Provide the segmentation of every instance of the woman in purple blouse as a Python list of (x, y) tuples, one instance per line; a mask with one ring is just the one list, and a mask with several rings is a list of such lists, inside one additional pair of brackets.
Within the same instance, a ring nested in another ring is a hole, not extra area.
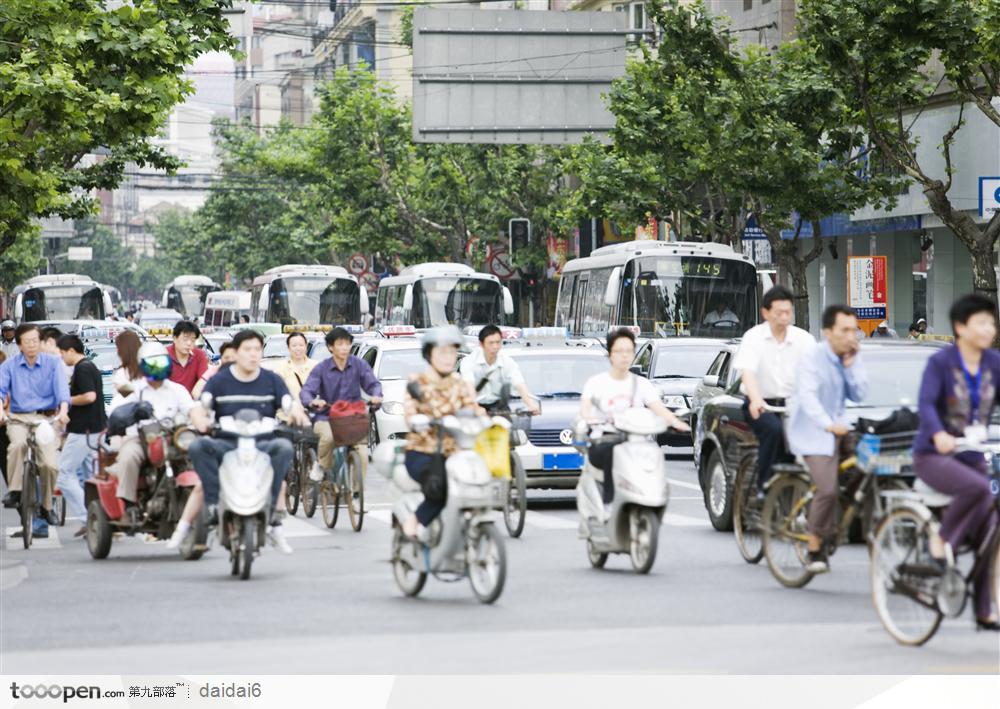
[[(991, 347), (997, 332), (996, 304), (980, 295), (966, 295), (955, 302), (949, 312), (956, 343), (930, 357), (923, 375), (919, 398), (920, 425), (914, 444), (914, 467), (917, 476), (933, 488), (954, 498), (941, 517), (940, 538), (931, 539), (931, 555), (938, 559), (945, 558), (945, 542), (955, 549), (966, 539), (975, 544), (980, 543), (998, 522), (984, 457), (974, 452), (955, 452), (957, 437), (963, 436), (966, 427), (975, 424), (987, 425), (1000, 391), (1000, 354)], [(1000, 631), (997, 614), (993, 610), (989, 580), (990, 564), (986, 564), (981, 574), (975, 580), (975, 611), (977, 628)]]

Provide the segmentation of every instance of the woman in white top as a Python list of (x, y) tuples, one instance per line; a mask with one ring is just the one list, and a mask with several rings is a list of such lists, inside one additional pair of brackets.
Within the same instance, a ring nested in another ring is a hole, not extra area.
[(115, 343), (121, 366), (112, 373), (112, 383), (115, 392), (109, 408), (116, 408), (126, 396), (146, 386), (146, 380), (140, 368), (139, 351), (142, 344), (138, 336), (134, 331), (126, 329), (117, 336)]
[[(647, 379), (629, 372), (635, 353), (635, 338), (631, 331), (620, 328), (610, 333), (607, 338), (610, 367), (608, 372), (593, 376), (585, 383), (581, 397), (581, 418), (593, 424), (609, 424), (615, 416), (635, 407), (647, 407), (678, 431), (689, 431), (690, 427), (664, 406), (654, 385)], [(614, 495), (612, 471), (613, 449), (620, 441), (592, 443), (588, 455), (590, 463), (604, 471), (603, 499), (605, 504), (610, 504)]]

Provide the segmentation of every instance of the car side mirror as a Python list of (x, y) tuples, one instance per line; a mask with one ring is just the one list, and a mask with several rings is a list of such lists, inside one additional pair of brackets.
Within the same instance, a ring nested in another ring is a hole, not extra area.
[(630, 366), (629, 371), (634, 374), (641, 376), (643, 376), (643, 373), (641, 367), (637, 365), (632, 365), (634, 366)]
[(717, 375), (705, 375), (702, 380), (703, 385), (710, 387), (717, 387), (719, 384), (719, 379)]

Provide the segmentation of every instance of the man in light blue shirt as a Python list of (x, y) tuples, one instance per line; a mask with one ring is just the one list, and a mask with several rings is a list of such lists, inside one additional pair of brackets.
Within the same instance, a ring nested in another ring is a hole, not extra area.
[(823, 312), (822, 321), (824, 339), (799, 358), (795, 394), (791, 397), (787, 427), (787, 436), (791, 453), (803, 457), (817, 488), (810, 509), (808, 520), (808, 570), (815, 573), (830, 571), (823, 541), (836, 533), (836, 508), (838, 492), (839, 450), (841, 441), (850, 431), (845, 414), (847, 398), (860, 403), (868, 393), (868, 378), (859, 354), (856, 316), (848, 306), (832, 305)]
[[(64, 427), (68, 422), (69, 389), (62, 360), (54, 355), (41, 352), (41, 332), (35, 324), (22, 324), (16, 329), (15, 338), (21, 353), (0, 365), (0, 403), (10, 397), (10, 420), (31, 423), (56, 417)], [(41, 507), (34, 531), (36, 536), (44, 537), (48, 535), (47, 525), (58, 523), (51, 509), (53, 487), (58, 473), (58, 443), (54, 440), (46, 444), (39, 443), (35, 452), (42, 483)], [(20, 501), (23, 462), (28, 440), (28, 427), (20, 425), (8, 425), (8, 469), (10, 493), (2, 500), (5, 507), (17, 507)], [(7, 415), (0, 405), (0, 424), (7, 422)]]

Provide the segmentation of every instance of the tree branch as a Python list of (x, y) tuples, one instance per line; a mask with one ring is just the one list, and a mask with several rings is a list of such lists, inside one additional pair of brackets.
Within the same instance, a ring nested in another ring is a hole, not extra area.
[(957, 133), (964, 123), (964, 118), (965, 102), (963, 101), (960, 105), (959, 115), (957, 121), (947, 132), (944, 136), (942, 143), (945, 162), (945, 168), (946, 180), (943, 191), (946, 193), (951, 189), (954, 171), (953, 170), (951, 151), (951, 147)]

